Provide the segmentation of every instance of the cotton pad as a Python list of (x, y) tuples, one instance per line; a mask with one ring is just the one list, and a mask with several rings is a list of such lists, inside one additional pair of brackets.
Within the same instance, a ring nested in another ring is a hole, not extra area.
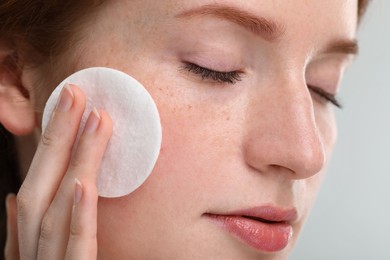
[(109, 68), (96, 67), (79, 71), (66, 78), (53, 92), (47, 102), (44, 111), (41, 129), (45, 129), (58, 100), (61, 90), (66, 83), (76, 85), (82, 89), (86, 95), (87, 99), (86, 109), (83, 115), (78, 135), (79, 138), (86, 122), (87, 118), (93, 107), (107, 111), (113, 122), (113, 133), (103, 157), (97, 179), (98, 195), (104, 197), (119, 197), (129, 194), (141, 185), (151, 173), (159, 154), (161, 143), (162, 133), (160, 119), (157, 108), (151, 96), (139, 82), (130, 76), (120, 71)]

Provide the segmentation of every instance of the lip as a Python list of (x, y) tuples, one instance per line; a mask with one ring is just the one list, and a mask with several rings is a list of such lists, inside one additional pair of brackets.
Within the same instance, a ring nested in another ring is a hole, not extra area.
[(266, 252), (275, 252), (283, 250), (288, 244), (293, 234), (292, 224), (297, 218), (297, 211), (294, 209), (289, 209), (287, 210), (271, 206), (263, 206), (242, 210), (236, 211), (224, 214), (209, 213), (205, 214), (212, 222), (226, 230), (229, 233), (237, 237), (248, 245), (259, 251)]

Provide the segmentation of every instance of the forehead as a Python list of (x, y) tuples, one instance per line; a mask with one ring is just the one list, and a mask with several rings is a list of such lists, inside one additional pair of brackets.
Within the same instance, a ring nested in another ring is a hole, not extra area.
[[(314, 53), (322, 51), (335, 42), (351, 41), (355, 39), (357, 23), (357, 0), (247, 0), (243, 1), (231, 0), (164, 0), (160, 1), (148, 0), (120, 1), (106, 1), (106, 8), (102, 8), (101, 16), (85, 30), (86, 34), (91, 36), (86, 39), (96, 43), (96, 34), (91, 35), (91, 29), (101, 31), (111, 39), (111, 49), (117, 51), (126, 48), (120, 48), (112, 43), (124, 44), (128, 46), (132, 46), (132, 50), (144, 50), (148, 47), (156, 49), (165, 41), (173, 37), (180, 39), (187, 35), (192, 35), (196, 31), (203, 40), (201, 31), (208, 32), (208, 36), (220, 35), (226, 37), (235, 37), (237, 41), (241, 40), (252, 41), (257, 39), (255, 35), (241, 38), (236, 36), (242, 34), (236, 30), (245, 30), (233, 23), (226, 24), (226, 19), (208, 14), (199, 15), (190, 19), (184, 19), (179, 15), (206, 6), (230, 7), (252, 16), (272, 20), (284, 33), (275, 49), (282, 50), (279, 55), (294, 55), (302, 60)], [(221, 20), (225, 23), (223, 27), (214, 25), (219, 24)], [(234, 26), (234, 31), (226, 29)], [(228, 42), (225, 47), (229, 47)]]
[[(358, 16), (358, 0), (329, 0), (325, 1), (321, 0), (247, 0), (243, 1), (231, 0), (172, 0), (158, 1), (148, 0), (128, 1), (124, 0), (119, 2), (128, 7), (121, 10), (137, 10), (136, 14), (141, 21), (143, 25), (148, 24), (154, 27), (163, 25), (167, 23), (171, 25), (177, 22), (178, 14), (209, 5), (227, 7), (233, 7), (242, 11), (258, 17), (270, 19), (285, 30), (286, 38), (299, 38), (304, 39), (310, 36), (314, 40), (324, 40), (324, 38), (351, 39), (355, 38)], [(196, 18), (208, 18), (211, 16), (203, 15)], [(131, 12), (132, 18), (135, 13)], [(319, 39), (315, 39), (318, 35)]]
[[(288, 44), (300, 41), (300, 46), (304, 49), (304, 42), (308, 44), (307, 48), (312, 48), (313, 51), (325, 49), (336, 44), (344, 46), (344, 52), (349, 52), (354, 53), (357, 49), (353, 50), (354, 48), (347, 50), (354, 44), (358, 18), (358, 0), (329, 0), (325, 1), (317, 0), (248, 0), (244, 1), (224, 0), (218, 0), (214, 1), (206, 0), (201, 0), (197, 1), (168, 1), (162, 4), (162, 10), (166, 10), (163, 14), (177, 18), (188, 17), (197, 19), (218, 18), (232, 21), (248, 29), (256, 34), (260, 34), (268, 40), (283, 35), (283, 43)], [(256, 26), (259, 24), (264, 26)]]
[(175, 7), (170, 10), (172, 12), (178, 12), (201, 7), (206, 5), (223, 6), (229, 6), (234, 7), (257, 16), (269, 18), (275, 20), (287, 29), (292, 28), (303, 30), (308, 29), (321, 30), (328, 31), (332, 29), (336, 33), (350, 31), (355, 32), (357, 22), (358, 4), (358, 0), (329, 0), (325, 1), (321, 0), (249, 0), (244, 1), (228, 0), (201, 0), (197, 1), (170, 1), (175, 3)]

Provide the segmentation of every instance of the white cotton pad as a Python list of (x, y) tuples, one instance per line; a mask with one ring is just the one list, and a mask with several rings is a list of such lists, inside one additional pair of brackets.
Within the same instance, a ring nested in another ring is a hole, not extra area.
[(103, 157), (97, 179), (97, 185), (99, 196), (112, 198), (127, 195), (139, 187), (151, 173), (159, 154), (162, 135), (160, 119), (157, 108), (151, 96), (139, 82), (130, 76), (120, 71), (108, 68), (96, 67), (79, 71), (66, 78), (53, 92), (47, 102), (44, 111), (41, 129), (45, 129), (58, 100), (61, 90), (66, 83), (76, 85), (83, 90), (87, 98), (87, 103), (80, 127), (78, 137), (79, 138), (88, 116), (93, 107), (107, 111), (113, 122), (113, 133)]

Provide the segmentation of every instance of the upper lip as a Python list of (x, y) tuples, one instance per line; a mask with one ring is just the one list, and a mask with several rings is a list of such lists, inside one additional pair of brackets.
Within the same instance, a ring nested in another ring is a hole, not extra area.
[(237, 216), (244, 217), (252, 219), (263, 222), (274, 223), (288, 223), (290, 224), (297, 220), (297, 210), (294, 208), (289, 209), (285, 209), (280, 207), (272, 206), (266, 205), (268, 206), (251, 207), (253, 208), (244, 209), (222, 214), (212, 214), (210, 215), (229, 216)]

